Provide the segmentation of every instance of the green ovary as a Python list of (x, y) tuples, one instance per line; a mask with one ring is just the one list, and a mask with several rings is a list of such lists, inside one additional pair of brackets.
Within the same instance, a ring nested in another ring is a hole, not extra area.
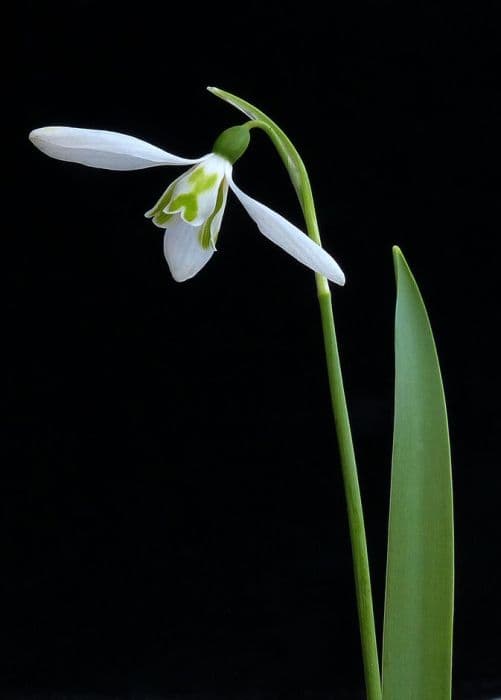
[(168, 205), (169, 212), (183, 209), (185, 221), (192, 222), (198, 215), (198, 196), (203, 193), (211, 189), (216, 183), (219, 175), (215, 173), (209, 175), (205, 173), (202, 167), (194, 170), (187, 179), (188, 183), (193, 186), (191, 191), (177, 195)]

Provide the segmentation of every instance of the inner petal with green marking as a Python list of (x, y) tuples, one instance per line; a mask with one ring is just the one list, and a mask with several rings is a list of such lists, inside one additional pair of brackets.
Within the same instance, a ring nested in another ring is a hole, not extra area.
[(187, 174), (185, 172), (184, 174), (172, 182), (153, 207), (145, 213), (145, 218), (151, 218), (154, 224), (159, 227), (164, 228), (168, 222), (173, 218), (173, 214), (166, 213), (169, 204), (172, 198), (175, 186), (180, 180), (185, 178)]
[(219, 187), (215, 208), (213, 212), (201, 227), (199, 237), (200, 243), (203, 249), (207, 249), (211, 247), (215, 249), (215, 246), (221, 223), (223, 213), (226, 202), (228, 187), (227, 183), (223, 180)]
[(194, 226), (201, 226), (210, 218), (214, 220), (213, 214), (216, 209), (220, 208), (218, 201), (221, 183), (224, 179), (226, 161), (220, 156), (216, 154), (211, 154), (200, 163), (184, 173), (171, 184), (152, 208), (144, 216), (152, 219), (154, 224), (162, 228), (166, 228), (167, 224), (172, 220), (175, 214), (180, 214), (183, 220)]
[(177, 181), (163, 207), (164, 214), (170, 214), (179, 213), (186, 222), (196, 226), (204, 223), (213, 213), (217, 205), (217, 198), (221, 182), (224, 176), (224, 160), (219, 156), (214, 155), (196, 167)]
[(168, 212), (183, 211), (185, 220), (191, 222), (197, 217), (199, 209), (198, 206), (198, 199), (199, 195), (211, 189), (215, 184), (218, 178), (218, 173), (206, 174), (202, 166), (201, 166), (185, 179), (192, 188), (190, 191), (178, 194), (172, 199), (168, 205)]

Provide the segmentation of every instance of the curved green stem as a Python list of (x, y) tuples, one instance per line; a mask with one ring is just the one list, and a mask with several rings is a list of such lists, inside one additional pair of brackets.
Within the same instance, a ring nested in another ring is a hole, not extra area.
[[(364, 669), (366, 690), (368, 700), (380, 700), (382, 696), (380, 675), (368, 556), (363, 513), (354, 449), (344, 388), (330, 290), (326, 278), (317, 274), (316, 279), (328, 373), (331, 400), (337, 436), (348, 515), (349, 527), (352, 550), (357, 603)], [(319, 243), (320, 239), (313, 201), (310, 188), (310, 197), (306, 199), (305, 218), (309, 235)]]
[[(328, 280), (317, 273), (315, 277), (320, 308), (330, 392), (340, 456), (347, 509), (352, 550), (357, 603), (366, 689), (368, 700), (381, 700), (381, 683), (372, 596), (368, 555), (361, 498), (353, 443), (343, 381), (330, 291)], [(298, 196), (305, 219), (308, 235), (321, 246), (321, 241), (310, 182), (305, 166), (296, 151), (295, 165), (300, 179), (300, 186)], [(274, 129), (261, 120), (253, 120), (247, 123), (248, 128), (259, 128), (264, 130), (276, 145), (280, 140), (276, 137)], [(289, 141), (286, 149), (278, 150), (284, 161), (293, 146)]]
[[(382, 695), (367, 549), (363, 514), (353, 445), (340, 363), (329, 284), (326, 278), (316, 274), (316, 284), (320, 308), (332, 406), (337, 434), (347, 507), (353, 558), (356, 593), (367, 696), (368, 700), (381, 700)], [(209, 91), (240, 110), (251, 120), (244, 125), (249, 129), (260, 128), (266, 133), (274, 145), (286, 168), (300, 202), (309, 236), (321, 246), (321, 242), (309, 177), (303, 162), (291, 141), (278, 125), (263, 112), (248, 102), (219, 88), (209, 87)]]
[(322, 293), (318, 295), (320, 307), (332, 405), (340, 454), (352, 550), (358, 612), (366, 688), (368, 700), (381, 700), (381, 685), (368, 557), (362, 506), (349, 420), (342, 378), (330, 292)]

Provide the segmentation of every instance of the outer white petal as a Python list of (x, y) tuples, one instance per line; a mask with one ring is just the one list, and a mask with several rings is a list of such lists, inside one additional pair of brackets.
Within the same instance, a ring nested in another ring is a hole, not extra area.
[(345, 277), (340, 267), (330, 255), (304, 233), (280, 215), (266, 206), (242, 192), (233, 181), (230, 174), (227, 176), (231, 188), (260, 230), (265, 236), (303, 264), (341, 286), (345, 284)]
[(176, 215), (174, 219), (167, 224), (164, 236), (164, 253), (171, 273), (174, 279), (179, 282), (185, 281), (195, 276), (210, 259), (215, 251), (212, 246), (204, 250), (200, 243), (200, 237), (201, 226), (197, 227), (185, 222), (180, 215)]
[(186, 165), (197, 163), (202, 159), (185, 159), (166, 152), (159, 148), (132, 136), (108, 131), (56, 126), (51, 126), (33, 130), (29, 135), (30, 140), (37, 148), (50, 157), (93, 167), (114, 170), (134, 170), (163, 165)]

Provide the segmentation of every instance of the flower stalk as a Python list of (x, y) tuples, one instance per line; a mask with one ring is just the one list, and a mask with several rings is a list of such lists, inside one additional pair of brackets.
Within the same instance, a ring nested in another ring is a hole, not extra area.
[[(362, 505), (355, 456), (340, 361), (330, 289), (325, 276), (315, 272), (317, 292), (319, 302), (331, 400), (338, 443), (348, 516), (353, 562), (366, 691), (368, 700), (381, 700), (382, 694), (368, 555)], [(208, 88), (212, 93), (244, 112), (252, 121), (247, 124), (249, 128), (260, 128), (268, 135), (276, 148), (289, 174), (303, 212), (308, 234), (313, 241), (321, 246), (321, 241), (310, 181), (304, 164), (295, 147), (283, 131), (267, 116), (248, 102), (217, 88)]]
[[(338, 443), (347, 510), (352, 551), (357, 604), (366, 690), (368, 700), (381, 700), (382, 694), (370, 575), (369, 563), (362, 504), (354, 449), (342, 373), (335, 326), (331, 294), (327, 279), (321, 275), (315, 274), (320, 311), (332, 407)], [(306, 173), (304, 182), (305, 196), (305, 205), (303, 209), (308, 235), (320, 245), (321, 243), (310, 184)]]

